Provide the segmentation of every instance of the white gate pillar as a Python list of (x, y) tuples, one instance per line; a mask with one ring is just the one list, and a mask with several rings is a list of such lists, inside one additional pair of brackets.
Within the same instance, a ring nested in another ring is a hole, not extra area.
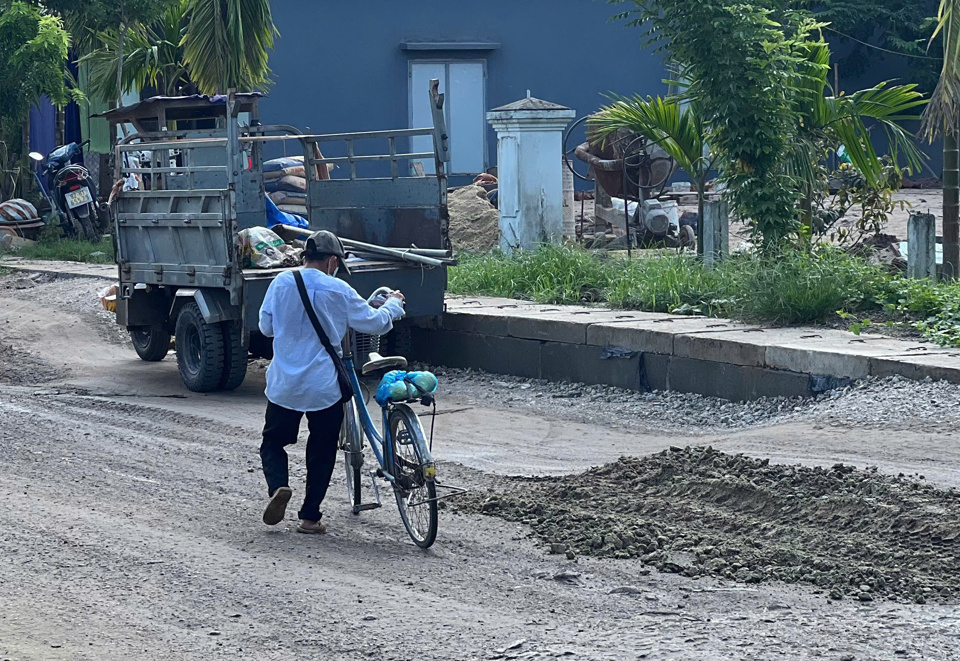
[(563, 193), (562, 132), (577, 113), (567, 107), (530, 97), (487, 112), (487, 119), (498, 135), (498, 202), (500, 217), (500, 247), (506, 253), (512, 253), (514, 249), (531, 250), (543, 244), (560, 244), (563, 237)]

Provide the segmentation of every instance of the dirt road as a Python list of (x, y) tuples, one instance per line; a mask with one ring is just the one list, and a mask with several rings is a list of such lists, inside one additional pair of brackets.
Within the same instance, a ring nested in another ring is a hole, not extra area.
[[(338, 469), (325, 510), (329, 536), (297, 536), (292, 518), (274, 529), (260, 523), (264, 492), (257, 451), (263, 403), (261, 366), (235, 394), (196, 395), (181, 389), (173, 357), (158, 364), (141, 363), (96, 300), (97, 280), (37, 281), (6, 275), (0, 285), (0, 661), (74, 659), (470, 659), (521, 658), (721, 660), (814, 659), (959, 659), (960, 613), (954, 605), (838, 601), (806, 588), (651, 573), (640, 561), (550, 556), (525, 526), (490, 517), (442, 511), (439, 542), (425, 553), (408, 541), (394, 506), (352, 517)], [(930, 401), (956, 403), (958, 390), (915, 384), (868, 409), (876, 393), (865, 389), (817, 403), (778, 402), (744, 406), (670, 395), (628, 396), (585, 390), (575, 398), (546, 385), (451, 373), (444, 375), (436, 449), (446, 481), (486, 491), (506, 474), (564, 474), (628, 455), (644, 455), (674, 445), (703, 444), (783, 462), (872, 464), (889, 473), (920, 473), (939, 485), (960, 486), (955, 417)], [(301, 443), (292, 453), (294, 490), (304, 478)]]

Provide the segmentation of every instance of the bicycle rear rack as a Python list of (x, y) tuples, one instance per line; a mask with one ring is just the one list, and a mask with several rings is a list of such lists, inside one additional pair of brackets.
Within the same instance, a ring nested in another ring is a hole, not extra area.
[(425, 499), (409, 505), (411, 507), (422, 505), (430, 502), (434, 502), (461, 495), (468, 493), (471, 490), (455, 486), (442, 484), (437, 480), (433, 481), (437, 488), (447, 489), (453, 492), (431, 498)]

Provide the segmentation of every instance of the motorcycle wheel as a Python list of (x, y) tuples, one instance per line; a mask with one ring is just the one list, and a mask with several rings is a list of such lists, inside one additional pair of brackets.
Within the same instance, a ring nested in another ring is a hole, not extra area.
[(79, 222), (82, 230), (82, 238), (92, 243), (98, 242), (97, 232), (93, 224), (91, 215), (87, 215), (87, 216), (79, 218)]
[(63, 236), (70, 239), (78, 239), (82, 237), (78, 229), (78, 221), (72, 213), (59, 211), (60, 225)]

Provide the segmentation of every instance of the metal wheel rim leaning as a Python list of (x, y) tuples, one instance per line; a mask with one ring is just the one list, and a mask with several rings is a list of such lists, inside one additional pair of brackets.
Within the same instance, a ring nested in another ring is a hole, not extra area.
[[(434, 498), (429, 482), (417, 480), (418, 484), (415, 489), (406, 489), (396, 486), (394, 488), (399, 510), (406, 528), (415, 541), (426, 542), (430, 534), (432, 513), (430, 499)], [(418, 430), (408, 429), (408, 417), (400, 414), (391, 417), (391, 420), (397, 420), (396, 429), (392, 429), (394, 450), (394, 470), (397, 471), (397, 464), (401, 462), (411, 471), (415, 465), (419, 468), (420, 460), (416, 452), (413, 436)], [(395, 479), (402, 480), (404, 476), (394, 474)], [(401, 425), (405, 430), (400, 430)]]
[(354, 501), (354, 473), (355, 461), (353, 457), (359, 456), (362, 463), (362, 446), (360, 438), (359, 418), (355, 402), (351, 401), (345, 405), (344, 418), (340, 436), (340, 447), (344, 454), (344, 460), (349, 503), (354, 506), (361, 504)]

